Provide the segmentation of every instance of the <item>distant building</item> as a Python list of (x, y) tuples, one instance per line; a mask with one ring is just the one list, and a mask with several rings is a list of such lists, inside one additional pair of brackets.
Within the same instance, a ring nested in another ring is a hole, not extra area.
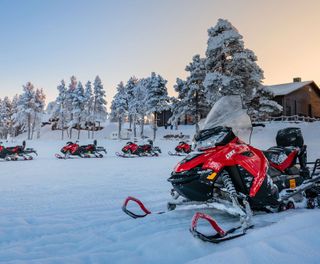
[(320, 118), (320, 89), (314, 81), (306, 81), (302, 82), (300, 78), (294, 78), (292, 83), (288, 83), (276, 85), (272, 85), (264, 86), (275, 94), (274, 100), (283, 107), (283, 111), (282, 115), (289, 116), (295, 115), (304, 116), (315, 117)]

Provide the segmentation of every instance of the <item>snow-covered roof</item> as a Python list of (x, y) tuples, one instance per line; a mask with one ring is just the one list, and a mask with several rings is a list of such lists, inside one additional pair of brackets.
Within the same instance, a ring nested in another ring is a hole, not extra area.
[(276, 96), (286, 95), (299, 89), (303, 87), (312, 83), (314, 82), (312, 81), (306, 81), (302, 82), (295, 82), (282, 84), (276, 85), (266, 85), (265, 87), (268, 89)]

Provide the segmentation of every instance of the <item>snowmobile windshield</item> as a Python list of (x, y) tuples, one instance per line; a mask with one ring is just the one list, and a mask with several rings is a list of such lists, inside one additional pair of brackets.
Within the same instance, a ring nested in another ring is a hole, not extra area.
[(202, 130), (194, 136), (197, 143), (197, 149), (201, 151), (216, 146), (220, 146), (228, 144), (231, 141), (235, 138), (235, 135), (230, 127), (219, 126), (210, 129)]
[[(228, 96), (225, 96), (218, 100), (214, 105), (207, 116), (205, 120), (200, 127), (200, 132), (206, 130), (210, 130), (217, 127), (227, 127), (231, 128), (234, 134), (242, 140), (247, 143), (249, 143), (252, 129), (252, 126), (250, 118), (246, 111), (243, 107), (241, 97), (238, 95), (232, 95)], [(213, 136), (218, 137), (218, 134)], [(224, 132), (221, 131), (221, 133), (226, 133)], [(212, 140), (215, 142), (216, 140)]]

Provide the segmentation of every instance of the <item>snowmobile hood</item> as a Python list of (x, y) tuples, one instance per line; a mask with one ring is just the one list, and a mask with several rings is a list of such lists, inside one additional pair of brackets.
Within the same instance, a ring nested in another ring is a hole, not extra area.
[(224, 148), (219, 146), (203, 152), (195, 152), (191, 154), (190, 154), (184, 159), (180, 162), (177, 165), (174, 169), (175, 174), (176, 173), (180, 173), (186, 171), (188, 171), (196, 167), (200, 167), (200, 166), (204, 169), (206, 169), (206, 164), (210, 161), (212, 157), (223, 150), (223, 149)]

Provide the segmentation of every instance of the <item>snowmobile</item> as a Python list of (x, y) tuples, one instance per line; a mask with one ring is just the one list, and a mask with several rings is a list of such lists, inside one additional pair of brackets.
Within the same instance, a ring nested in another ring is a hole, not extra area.
[(37, 152), (32, 148), (26, 148), (26, 142), (24, 141), (23, 140), (22, 145), (19, 145), (11, 147), (5, 147), (1, 141), (0, 144), (0, 160), (7, 161), (27, 160), (32, 160), (34, 157), (30, 154), (35, 154), (37, 157)]
[(66, 145), (61, 149), (61, 153), (65, 155), (55, 154), (55, 156), (59, 159), (69, 159), (73, 157), (88, 158), (102, 158), (103, 156), (104, 155), (100, 152), (104, 152), (106, 154), (108, 153), (107, 152), (105, 148), (100, 146), (97, 146), (97, 142), (98, 141), (94, 140), (93, 144), (84, 145), (80, 145), (78, 144), (79, 142), (77, 141), (74, 143), (70, 141), (66, 143)]
[[(320, 205), (319, 195), (320, 191), (320, 160), (318, 159), (314, 162), (307, 162), (306, 147), (300, 130), (296, 128), (290, 128), (279, 131), (277, 135), (277, 145), (264, 152), (253, 147), (244, 141), (250, 142), (250, 135), (247, 139), (245, 135), (251, 134), (251, 125), (250, 118), (242, 107), (242, 102), (240, 96), (228, 96), (220, 99), (213, 107), (207, 117), (200, 132), (195, 136), (197, 150), (178, 163), (168, 180), (172, 185), (171, 195), (173, 199), (168, 204), (168, 211), (172, 210), (181, 205), (205, 205), (240, 217), (240, 225), (224, 231), (210, 215), (198, 211), (192, 218), (190, 230), (194, 236), (208, 242), (217, 243), (244, 235), (248, 229), (253, 228), (252, 216), (254, 211), (262, 211), (273, 213), (295, 208), (297, 205), (306, 204), (308, 208), (315, 208), (316, 204)], [(125, 213), (134, 218), (144, 217), (151, 213), (140, 200), (129, 196), (125, 201), (122, 208)], [(197, 226), (200, 219), (208, 221), (215, 232), (212, 236), (198, 232)], [(144, 214), (136, 214), (126, 208), (130, 201), (137, 203)]]
[(116, 155), (120, 157), (128, 158), (141, 157), (150, 157), (159, 156), (159, 155), (161, 152), (160, 148), (156, 146), (153, 146), (153, 142), (152, 140), (148, 140), (148, 144), (140, 145), (137, 144), (130, 141), (126, 143), (126, 144), (122, 149), (122, 151), (123, 153), (116, 152)]
[(191, 145), (187, 143), (184, 141), (180, 141), (178, 145), (177, 145), (175, 149), (175, 153), (173, 153), (170, 151), (167, 153), (171, 156), (185, 156), (191, 152), (192, 150), (192, 149)]

